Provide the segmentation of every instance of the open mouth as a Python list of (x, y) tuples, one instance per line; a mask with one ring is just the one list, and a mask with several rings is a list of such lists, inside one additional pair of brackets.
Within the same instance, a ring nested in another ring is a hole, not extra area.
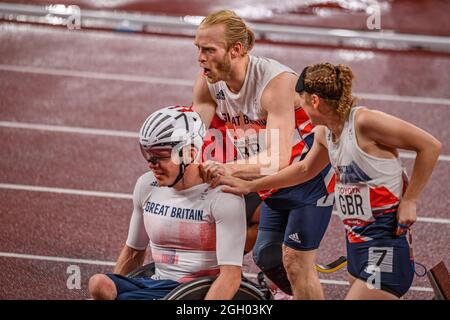
[(206, 77), (207, 76), (210, 74), (211, 70), (207, 68), (203, 68), (203, 73)]

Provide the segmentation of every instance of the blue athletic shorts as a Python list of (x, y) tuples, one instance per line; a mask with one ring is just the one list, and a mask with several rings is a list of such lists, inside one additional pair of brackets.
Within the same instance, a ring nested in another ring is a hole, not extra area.
[(156, 280), (149, 278), (131, 278), (116, 274), (108, 273), (106, 274), (114, 283), (117, 290), (117, 300), (154, 300), (161, 299), (181, 283), (171, 280)]
[(298, 207), (283, 210), (279, 209), (280, 205), (275, 209), (269, 206), (266, 200), (261, 207), (259, 230), (284, 233), (284, 238), (283, 243), (287, 246), (294, 249), (304, 251), (313, 250), (318, 248), (327, 228), (331, 217), (333, 206), (319, 207), (315, 205), (310, 205), (306, 204)]
[[(368, 282), (376, 288), (380, 289), (400, 297), (404, 295), (410, 288), (414, 277), (414, 268), (413, 261), (410, 260), (409, 246), (405, 236), (389, 239), (376, 239), (361, 243), (349, 243), (347, 239), (347, 255), (348, 263), (347, 268), (350, 275), (365, 282)], [(370, 268), (369, 265), (376, 266)]]

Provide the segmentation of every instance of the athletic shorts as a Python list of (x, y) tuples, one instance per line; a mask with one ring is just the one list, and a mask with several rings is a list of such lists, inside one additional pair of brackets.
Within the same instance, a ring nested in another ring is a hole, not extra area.
[(156, 280), (149, 278), (131, 278), (116, 274), (109, 273), (105, 274), (114, 282), (117, 290), (117, 300), (154, 300), (161, 299), (178, 286), (180, 285), (180, 283), (172, 280)]
[(284, 238), (283, 243), (290, 248), (303, 251), (313, 250), (318, 248), (328, 226), (331, 217), (333, 206), (320, 207), (315, 205), (305, 205), (294, 208), (282, 210), (273, 208), (268, 205), (266, 200), (261, 207), (259, 230), (284, 233)]
[(349, 243), (347, 239), (347, 255), (348, 263), (347, 268), (349, 273), (354, 277), (370, 284), (374, 287), (393, 294), (398, 297), (403, 296), (409, 289), (412, 283), (414, 275), (414, 268), (413, 261), (410, 260), (409, 246), (405, 236), (389, 239), (376, 239), (361, 243)]

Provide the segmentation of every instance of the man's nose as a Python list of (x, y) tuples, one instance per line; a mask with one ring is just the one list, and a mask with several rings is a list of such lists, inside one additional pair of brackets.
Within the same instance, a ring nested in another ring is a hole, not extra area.
[(159, 162), (155, 162), (155, 163), (152, 162), (148, 162), (148, 167), (152, 170), (156, 168), (159, 164)]
[(206, 62), (206, 56), (201, 49), (200, 51), (199, 49), (198, 56), (198, 62), (202, 63)]

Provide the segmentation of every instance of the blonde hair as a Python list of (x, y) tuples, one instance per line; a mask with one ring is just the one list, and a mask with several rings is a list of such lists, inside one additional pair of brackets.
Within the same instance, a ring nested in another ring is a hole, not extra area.
[(335, 66), (330, 63), (320, 63), (311, 66), (307, 69), (304, 80), (304, 84), (306, 91), (315, 92), (324, 99), (327, 104), (334, 109), (342, 118), (346, 118), (349, 113), (351, 108), (355, 105), (357, 98), (352, 95), (352, 81), (354, 77), (353, 73), (348, 66), (341, 64)]
[(244, 49), (243, 55), (247, 54), (253, 47), (255, 42), (255, 36), (253, 32), (246, 24), (243, 19), (234, 12), (230, 10), (220, 10), (209, 15), (203, 19), (199, 27), (202, 28), (209, 27), (217, 25), (225, 25), (225, 35), (226, 49), (228, 50), (235, 44), (239, 42), (243, 45)]

